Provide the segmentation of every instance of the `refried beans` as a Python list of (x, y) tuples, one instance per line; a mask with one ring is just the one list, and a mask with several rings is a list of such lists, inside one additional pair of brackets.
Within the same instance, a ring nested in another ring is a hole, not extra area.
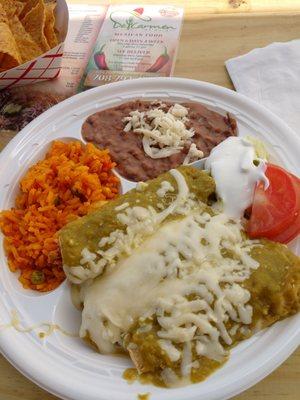
[[(189, 150), (191, 143), (195, 143), (198, 149), (204, 152), (204, 157), (208, 156), (213, 148), (228, 137), (237, 135), (237, 128), (236, 121), (228, 114), (225, 116), (213, 111), (198, 103), (183, 103), (181, 104), (189, 110), (187, 117), (190, 120), (185, 124), (187, 129), (193, 128), (195, 132), (191, 139), (180, 152), (169, 157), (154, 159), (145, 154), (142, 143), (143, 136), (132, 131), (124, 132), (125, 122), (123, 121), (124, 117), (128, 117), (130, 112), (135, 110), (146, 111), (152, 108), (157, 108), (159, 103), (136, 100), (122, 104), (116, 107), (98, 112), (88, 117), (82, 127), (82, 137), (88, 142), (92, 142), (102, 148), (108, 148), (112, 158), (117, 164), (116, 170), (125, 178), (134, 181), (143, 181), (154, 178), (163, 173), (182, 164)], [(164, 107), (160, 107), (165, 111), (175, 104), (166, 102)]]

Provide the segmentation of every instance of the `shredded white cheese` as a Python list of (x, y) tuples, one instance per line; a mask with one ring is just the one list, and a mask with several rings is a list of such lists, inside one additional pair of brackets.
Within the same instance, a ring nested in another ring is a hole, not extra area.
[(139, 182), (138, 182), (136, 186), (136, 190), (140, 192), (144, 191), (147, 187), (149, 185), (145, 182), (141, 182), (143, 181)]
[(116, 211), (120, 211), (126, 209), (128, 206), (129, 208), (129, 203), (127, 202), (124, 203), (116, 207), (115, 208)]
[(174, 188), (170, 183), (169, 181), (163, 181), (161, 184), (161, 186), (157, 191), (156, 193), (158, 197), (165, 197), (166, 193), (169, 192), (174, 192), (175, 189)]
[(190, 376), (190, 374), (192, 367), (192, 350), (191, 341), (186, 341), (183, 346), (182, 356), (181, 369), (181, 373), (182, 377)]
[(156, 106), (156, 108), (165, 108), (166, 106), (166, 104), (159, 100), (154, 100), (156, 101), (152, 101), (151, 104), (152, 106)]
[[(144, 238), (134, 250), (130, 247), (126, 258), (118, 258), (117, 253), (127, 251), (123, 244), (118, 243), (119, 237), (103, 238), (99, 244), (100, 248), (108, 243), (114, 244), (107, 251), (97, 251), (106, 260), (116, 264), (111, 273), (89, 285), (83, 295), (84, 305), (80, 335), (85, 336), (87, 331), (102, 352), (111, 352), (117, 342), (119, 344), (122, 336), (138, 318), (146, 319), (155, 314), (160, 328), (158, 332), (159, 344), (172, 361), (181, 359), (181, 371), (183, 376), (189, 376), (192, 366), (192, 345), (198, 355), (221, 361), (228, 355), (223, 343), (230, 345), (237, 330), (252, 323), (252, 308), (249, 303), (250, 293), (241, 285), (259, 265), (249, 254), (255, 242), (242, 239), (240, 223), (232, 221), (226, 214), (211, 215), (203, 211), (203, 206), (199, 205), (182, 218), (159, 226), (155, 225), (157, 221), (161, 222), (180, 205), (189, 193), (184, 177), (175, 169), (171, 172), (176, 179), (179, 190), (177, 198), (167, 209), (158, 214), (152, 214), (155, 221), (149, 224), (151, 234)], [(149, 210), (141, 207), (131, 207), (116, 216), (130, 230), (146, 221), (150, 217)], [(234, 321), (234, 329), (226, 329), (228, 320)], [(93, 262), (92, 255), (84, 251), (85, 258)], [(226, 257), (226, 251), (230, 251), (233, 257)], [(183, 345), (182, 350), (176, 347), (177, 342)]]
[(195, 143), (192, 143), (186, 156), (183, 162), (183, 165), (186, 165), (190, 163), (199, 159), (203, 158), (204, 154), (203, 151), (199, 150), (196, 146)]
[(174, 362), (178, 361), (181, 357), (181, 352), (174, 346), (170, 340), (168, 340), (160, 339), (158, 342), (161, 348), (161, 349), (165, 351), (172, 362)]
[(174, 371), (170, 368), (166, 368), (161, 372), (161, 376), (166, 385), (170, 386), (171, 385), (173, 386), (177, 385), (178, 381), (178, 377)]
[[(88, 281), (80, 288), (80, 297), (84, 305), (80, 333), (83, 338), (88, 334), (102, 353), (111, 353), (121, 343), (124, 336), (137, 320), (148, 321), (145, 326), (141, 325), (139, 332), (146, 332), (152, 329), (148, 319), (154, 316), (159, 326), (157, 333), (159, 345), (173, 363), (180, 361), (182, 377), (188, 379), (194, 366), (193, 353), (221, 362), (227, 357), (226, 345), (231, 345), (236, 331), (249, 332), (248, 326), (252, 323), (252, 308), (250, 304), (250, 292), (241, 285), (259, 265), (250, 255), (250, 251), (257, 242), (242, 238), (240, 221), (234, 221), (227, 215), (223, 213), (212, 215), (205, 211), (205, 205), (193, 200), (183, 175), (177, 169), (170, 172), (175, 179), (178, 187), (178, 194), (174, 202), (159, 214), (151, 208), (137, 207), (129, 207), (117, 214), (117, 219), (127, 227), (125, 231), (118, 230), (100, 240), (97, 254), (92, 253), (85, 248), (82, 253), (83, 261), (87, 263), (92, 273), (88, 277), (96, 276), (101, 268), (114, 266), (109, 272), (93, 282)], [(165, 369), (162, 373), (162, 378), (169, 383), (177, 378), (171, 370)], [(167, 215), (177, 213), (182, 210), (182, 217), (165, 223)], [(97, 262), (98, 255), (102, 256)]]
[[(249, 303), (250, 293), (240, 284), (260, 265), (248, 255), (254, 244), (250, 241), (244, 241), (240, 232), (241, 227), (239, 223), (234, 223), (224, 214), (211, 216), (199, 209), (181, 219), (164, 224), (135, 250), (130, 256), (121, 260), (113, 271), (89, 286), (84, 297), (84, 306), (81, 331), (83, 337), (88, 331), (101, 351), (105, 352), (121, 340), (122, 333), (126, 332), (134, 321), (141, 317), (145, 319), (156, 314), (160, 329), (158, 333), (161, 347), (171, 359), (178, 359), (178, 354), (171, 344), (180, 352), (182, 374), (189, 374), (192, 367), (190, 345), (194, 346), (196, 353), (221, 362), (228, 355), (223, 343), (231, 345), (233, 331), (227, 330), (226, 323), (230, 320), (239, 327), (249, 325), (252, 320), (252, 308)], [(107, 319), (118, 328), (119, 336), (115, 336), (114, 343), (106, 334)], [(234, 254), (234, 258), (226, 258), (223, 254), (228, 249)], [(183, 352), (176, 347), (176, 343), (183, 344)]]
[(117, 218), (122, 224), (126, 226), (126, 230), (117, 229), (108, 236), (101, 239), (98, 244), (99, 248), (96, 253), (91, 253), (86, 247), (82, 251), (82, 258), (80, 261), (80, 265), (76, 266), (68, 267), (64, 265), (64, 269), (69, 279), (72, 283), (78, 284), (102, 274), (106, 267), (113, 268), (120, 259), (125, 256), (129, 256), (148, 236), (152, 234), (163, 221), (171, 214), (175, 213), (184, 215), (188, 213), (196, 202), (191, 198), (187, 184), (182, 174), (175, 169), (170, 171), (176, 181), (178, 188), (178, 195), (174, 202), (158, 213), (151, 207), (146, 208), (138, 206), (132, 207), (128, 207), (121, 213), (117, 213)]
[[(187, 129), (185, 123), (188, 122), (188, 109), (177, 103), (170, 107), (168, 111), (164, 111), (161, 106), (150, 110), (141, 112), (137, 110), (131, 111), (129, 116), (122, 120), (127, 123), (124, 128), (125, 132), (133, 131), (135, 133), (143, 135), (142, 141), (144, 152), (150, 157), (154, 159), (168, 157), (181, 151), (187, 143), (189, 143), (195, 132), (193, 128)], [(203, 157), (203, 153), (194, 146), (190, 145), (189, 158), (194, 158), (198, 159)]]

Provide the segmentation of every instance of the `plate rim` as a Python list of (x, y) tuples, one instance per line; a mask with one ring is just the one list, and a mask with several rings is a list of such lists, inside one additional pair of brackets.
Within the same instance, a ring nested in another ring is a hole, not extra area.
[[(180, 85), (189, 84), (197, 85), (199, 90), (204, 89), (211, 90), (237, 101), (249, 106), (263, 115), (267, 115), (268, 118), (272, 118), (274, 124), (278, 126), (280, 130), (286, 131), (287, 135), (300, 151), (300, 139), (294, 131), (283, 121), (269, 110), (247, 97), (230, 89), (226, 88), (207, 82), (184, 78), (155, 78), (141, 78), (137, 80), (117, 82), (96, 88), (80, 93), (65, 100), (52, 107), (31, 122), (14, 137), (2, 151), (0, 155), (0, 163), (4, 161), (14, 148), (22, 141), (22, 137), (29, 135), (32, 129), (53, 114), (54, 115), (68, 106), (81, 100), (87, 99), (95, 94), (112, 90), (112, 87), (129, 91), (131, 86), (135, 86), (137, 81), (140, 85), (147, 84), (152, 80), (161, 82), (162, 90), (164, 90), (164, 83), (174, 82)], [(212, 397), (224, 400), (238, 394), (252, 386), (264, 378), (286, 360), (297, 347), (300, 342), (300, 331), (291, 336), (287, 342), (286, 346), (280, 349), (275, 356), (264, 363), (261, 373), (253, 377), (254, 371), (250, 372), (241, 383), (231, 390), (227, 390), (223, 397)], [(20, 372), (36, 384), (51, 393), (64, 399), (71, 400), (74, 398), (54, 389), (46, 384), (47, 376), (33, 376), (25, 367), (19, 357), (15, 357), (18, 361), (14, 360), (10, 352), (3, 349), (3, 344), (5, 345), (4, 335), (0, 335), (0, 349), (5, 358)], [(195, 399), (195, 394), (190, 393), (185, 399)]]

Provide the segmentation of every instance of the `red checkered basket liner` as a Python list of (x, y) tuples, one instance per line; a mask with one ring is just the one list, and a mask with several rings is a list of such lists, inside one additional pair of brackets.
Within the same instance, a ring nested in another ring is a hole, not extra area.
[(4, 72), (0, 74), (0, 89), (6, 89), (13, 86), (20, 86), (34, 83), (56, 78), (60, 72), (63, 53), (63, 44), (61, 44), (50, 50), (45, 54), (32, 61), (26, 63), (14, 68)]
[(18, 86), (22, 86), (56, 78), (60, 71), (62, 62), (64, 42), (68, 28), (69, 17), (68, 8), (65, 0), (57, 0), (57, 5), (55, 10), (56, 14), (56, 22), (55, 27), (60, 33), (60, 39), (61, 43), (56, 46), (56, 47), (41, 55), (35, 59), (11, 69), (0, 73), (0, 90)]

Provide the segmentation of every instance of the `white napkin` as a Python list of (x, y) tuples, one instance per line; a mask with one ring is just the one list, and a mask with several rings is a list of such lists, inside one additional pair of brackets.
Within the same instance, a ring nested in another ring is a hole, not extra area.
[(254, 49), (245, 55), (230, 59), (225, 64), (236, 90), (262, 104), (284, 120), (300, 137), (300, 40), (294, 40), (286, 43), (274, 43), (263, 48)]

